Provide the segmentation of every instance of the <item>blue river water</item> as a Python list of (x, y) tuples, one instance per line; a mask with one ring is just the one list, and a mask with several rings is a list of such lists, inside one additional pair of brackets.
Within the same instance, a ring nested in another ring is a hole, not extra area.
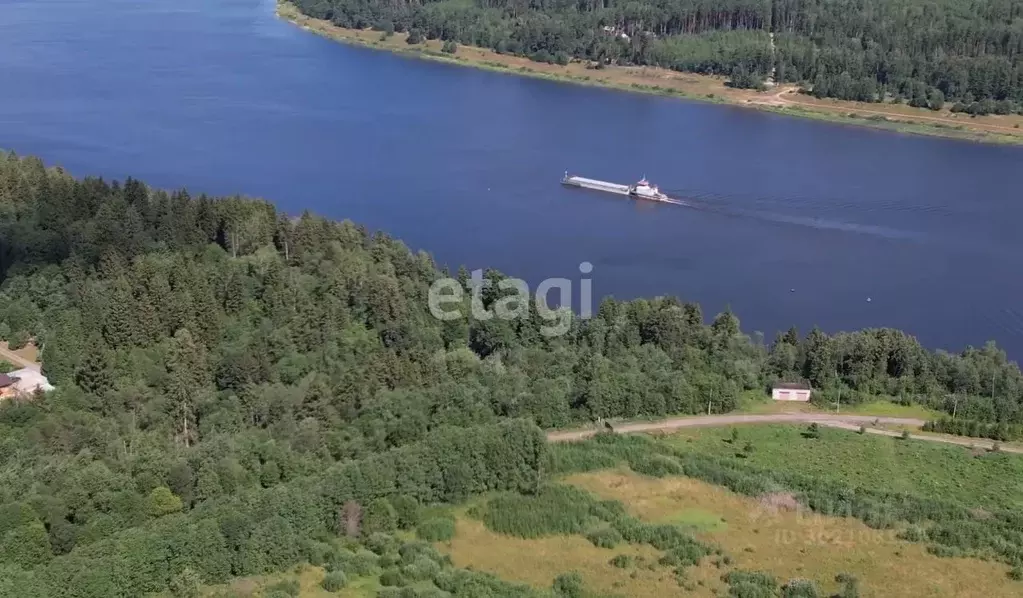
[[(816, 324), (828, 331), (887, 326), (905, 329), (929, 346), (955, 350), (993, 338), (1015, 358), (1023, 354), (1022, 149), (920, 137), (809, 121), (743, 109), (554, 83), (434, 63), (330, 42), (274, 18), (272, 0), (176, 0), (172, 3), (129, 0), (0, 1), (0, 146), (62, 166), (77, 175), (133, 176), (160, 187), (268, 198), (289, 214), (309, 211), (382, 229), (447, 264), (496, 268), (534, 283), (545, 277), (580, 278), (578, 264), (591, 262), (594, 293), (625, 298), (671, 294), (700, 302), (708, 316), (730, 306), (748, 331), (776, 332), (795, 324), (804, 332)], [(563, 171), (628, 184), (644, 175), (695, 208), (642, 204), (558, 185)]]

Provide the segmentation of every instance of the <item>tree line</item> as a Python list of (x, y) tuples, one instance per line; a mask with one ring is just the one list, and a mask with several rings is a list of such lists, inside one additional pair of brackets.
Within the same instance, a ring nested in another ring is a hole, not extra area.
[[(426, 253), (415, 253), (385, 234), (307, 214), (289, 217), (263, 201), (155, 190), (134, 179), (118, 182), (73, 177), (34, 158), (0, 154), (0, 337), (16, 346), (31, 341), (40, 346), (44, 371), (58, 390), (30, 400), (0, 403), (0, 565), (8, 568), (0, 577), (43, 585), (46, 596), (133, 596), (166, 588), (187, 567), (209, 583), (229, 576), (276, 570), (309, 556), (293, 538), (339, 538), (353, 519), (382, 497), (397, 504), (447, 502), (498, 489), (528, 494), (539, 487), (550, 468), (541, 430), (595, 419), (730, 411), (744, 392), (762, 393), (776, 380), (810, 380), (825, 397), (841, 391), (843, 403), (888, 396), (988, 422), (1022, 423), (1023, 376), (994, 345), (953, 354), (928, 351), (905, 333), (884, 329), (838, 334), (786, 332), (769, 345), (742, 332), (737, 317), (727, 310), (707, 322), (699, 306), (672, 298), (602, 302), (593, 319), (575, 321), (566, 335), (552, 339), (540, 333), (541, 318), (477, 321), (433, 319), (427, 307), (428, 286), (443, 273)], [(450, 524), (434, 521), (430, 533), (443, 534)], [(491, 292), (483, 297), (488, 308), (501, 297)]]
[(779, 82), (796, 82), (817, 96), (864, 101), (897, 100), (936, 110), (951, 102), (957, 110), (977, 114), (1023, 110), (1023, 4), (1018, 0), (973, 0), (969, 2), (908, 0), (874, 0), (822, 3), (803, 0), (659, 0), (582, 2), (499, 0), (477, 0), (469, 3), (450, 0), (295, 0), (302, 13), (346, 27), (412, 31), (427, 38), (449, 40), (547, 61), (567, 62), (569, 57), (604, 64), (653, 65), (683, 71), (735, 77), (737, 86), (758, 87), (771, 75)]

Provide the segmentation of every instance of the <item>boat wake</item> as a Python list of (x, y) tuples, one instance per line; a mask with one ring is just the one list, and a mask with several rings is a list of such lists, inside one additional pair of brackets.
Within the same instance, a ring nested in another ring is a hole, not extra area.
[[(672, 197), (670, 203), (701, 211), (739, 218), (746, 218), (823, 230), (831, 230), (869, 235), (894, 240), (922, 241), (926, 237), (921, 233), (881, 226), (839, 221), (816, 217), (799, 216), (753, 209), (738, 208), (722, 202), (716, 197), (712, 200), (700, 199), (686, 194), (685, 190), (673, 189), (665, 191)], [(676, 199), (683, 196), (686, 199)]]

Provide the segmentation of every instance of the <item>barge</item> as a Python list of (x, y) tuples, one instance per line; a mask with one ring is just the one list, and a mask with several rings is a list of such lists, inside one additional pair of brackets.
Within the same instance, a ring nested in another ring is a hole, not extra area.
[(686, 205), (683, 201), (672, 199), (660, 191), (656, 185), (652, 185), (645, 177), (633, 185), (626, 185), (571, 175), (566, 171), (562, 181), (562, 185), (605, 192), (632, 197), (638, 199), (643, 199), (678, 205)]

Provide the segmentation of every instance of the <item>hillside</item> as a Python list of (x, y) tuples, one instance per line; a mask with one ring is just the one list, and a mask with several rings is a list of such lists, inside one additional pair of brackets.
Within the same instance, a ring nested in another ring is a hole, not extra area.
[[(787, 332), (767, 348), (742, 333), (736, 316), (726, 311), (706, 325), (699, 306), (669, 298), (623, 302), (606, 300), (591, 320), (576, 319), (562, 336), (544, 336), (540, 314), (513, 320), (437, 320), (427, 307), (430, 284), (443, 274), (426, 254), (414, 253), (387, 235), (305, 214), (293, 219), (263, 201), (155, 190), (136, 180), (76, 179), (33, 158), (0, 157), (0, 335), (14, 350), (32, 341), (41, 348), (42, 369), (58, 389), (46, 395), (0, 403), (0, 596), (73, 598), (157, 595), (193, 596), (197, 586), (275, 574), (306, 562), (346, 576), (333, 582), (411, 588), (423, 596), (494, 596), (573, 595), (582, 582), (570, 575), (531, 589), (457, 567), (426, 543), (451, 538), (455, 510), (498, 492), (512, 510), (549, 495), (550, 482), (562, 472), (541, 430), (604, 418), (734, 410), (743, 391), (763, 391), (774, 379), (810, 379), (826, 404), (841, 388), (843, 405), (887, 396), (990, 422), (1020, 422), (1023, 376), (994, 346), (953, 355), (930, 352), (904, 333), (887, 329), (838, 334)], [(567, 529), (587, 531), (591, 515), (667, 562), (666, 574), (682, 576), (688, 562), (713, 554), (713, 548), (685, 533), (638, 520), (611, 505), (597, 506)], [(489, 519), (482, 505), (476, 515), (497, 531), (524, 533), (514, 522)], [(490, 307), (504, 298), (487, 291), (480, 300)]]

